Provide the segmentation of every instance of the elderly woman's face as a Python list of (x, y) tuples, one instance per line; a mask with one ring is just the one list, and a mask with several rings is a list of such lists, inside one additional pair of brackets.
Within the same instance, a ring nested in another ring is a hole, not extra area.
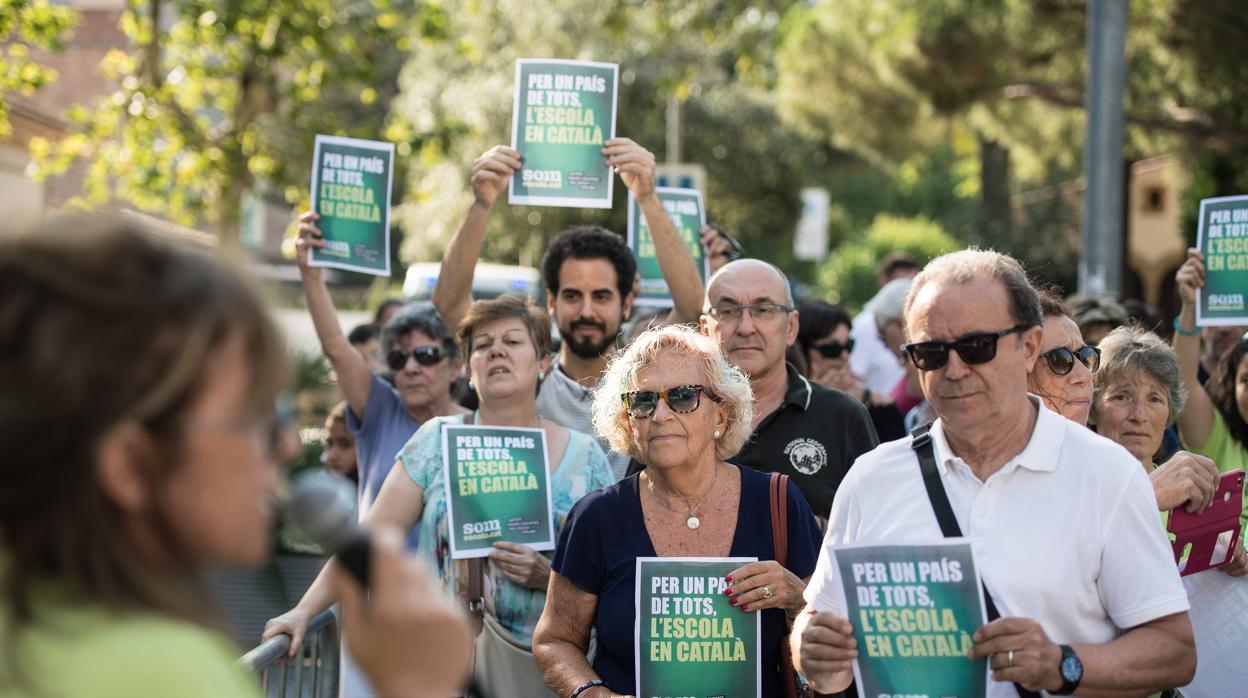
[[(724, 429), (722, 408), (703, 390), (694, 409), (684, 412), (675, 412), (661, 397), (650, 417), (630, 417), (629, 421), (637, 457), (648, 466), (662, 469), (693, 465), (708, 452), (714, 453), (714, 432), (718, 429), (722, 434)], [(703, 386), (708, 382), (697, 360), (671, 350), (660, 352), (654, 364), (638, 372), (636, 391), (652, 391), (661, 392), (680, 386)]]
[(1064, 316), (1050, 316), (1045, 318), (1042, 337), (1041, 356), (1028, 376), (1028, 387), (1030, 391), (1040, 396), (1049, 408), (1082, 425), (1087, 425), (1093, 394), (1092, 373), (1086, 365), (1076, 358), (1070, 371), (1059, 376), (1046, 356), (1055, 349), (1065, 348), (1075, 353), (1087, 345), (1074, 321)]
[(1116, 376), (1106, 384), (1097, 397), (1093, 412), (1099, 434), (1123, 446), (1143, 463), (1151, 463), (1154, 455), (1161, 446), (1169, 415), (1169, 395), (1163, 383), (1144, 370), (1133, 370)]

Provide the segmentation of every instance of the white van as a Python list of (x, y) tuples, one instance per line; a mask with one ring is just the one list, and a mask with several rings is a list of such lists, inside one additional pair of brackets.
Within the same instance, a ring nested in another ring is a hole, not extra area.
[[(531, 267), (526, 267), (479, 262), (476, 266), (472, 286), (472, 296), (474, 300), (496, 297), (505, 293), (517, 293), (531, 299), (544, 307), (545, 301), (541, 294), (542, 286), (538, 270)], [(418, 263), (408, 266), (402, 292), (408, 300), (429, 300), (441, 269), (441, 263)]]

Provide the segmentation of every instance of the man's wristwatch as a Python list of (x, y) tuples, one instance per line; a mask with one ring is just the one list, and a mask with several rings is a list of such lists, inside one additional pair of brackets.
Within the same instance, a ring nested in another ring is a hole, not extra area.
[(1074, 693), (1083, 677), (1083, 666), (1077, 654), (1069, 645), (1060, 645), (1061, 655), (1059, 670), (1063, 683), (1060, 689), (1051, 692), (1052, 695), (1070, 695)]

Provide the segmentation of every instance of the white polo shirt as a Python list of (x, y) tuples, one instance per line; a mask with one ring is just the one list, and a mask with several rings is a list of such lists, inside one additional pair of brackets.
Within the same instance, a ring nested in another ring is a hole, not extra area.
[[(1138, 461), (1120, 446), (1050, 410), (1035, 396), (1029, 398), (1040, 407), (1036, 426), (1025, 449), (984, 482), (949, 447), (939, 418), (931, 428), (935, 457), (948, 498), (964, 535), (971, 539), (978, 568), (1002, 615), (1037, 620), (1052, 641), (1063, 644), (1109, 642), (1127, 629), (1189, 608), (1149, 481)], [(837, 544), (940, 539), (942, 534), (925, 489), (910, 437), (883, 444), (858, 458), (836, 494), (822, 551), (804, 598), (817, 609), (845, 616), (836, 592), (837, 581), (829, 550)], [(1011, 684), (993, 682), (989, 696), (1017, 696)]]

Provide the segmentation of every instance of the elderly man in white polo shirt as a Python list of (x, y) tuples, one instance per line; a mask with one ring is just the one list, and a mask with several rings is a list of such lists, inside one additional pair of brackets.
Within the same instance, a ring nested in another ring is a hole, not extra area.
[[(916, 278), (906, 302), (907, 354), (919, 369), (923, 391), (939, 416), (930, 431), (934, 493), (943, 488), (960, 532), (971, 539), (984, 583), (1002, 616), (974, 632), (972, 658), (989, 656), (992, 675), (989, 696), (995, 698), (1042, 690), (1055, 695), (1138, 696), (1188, 683), (1195, 672), (1196, 658), (1186, 596), (1160, 523), (1150, 482), (1126, 450), (1051, 411), (1026, 391), (1026, 376), (1039, 354), (1042, 321), (1038, 299), (1016, 260), (993, 252), (969, 250), (938, 257)], [(857, 459), (835, 497), (825, 543), (791, 639), (797, 666), (819, 692), (837, 692), (850, 685), (857, 646), (835, 590), (839, 581), (828, 549), (840, 544), (929, 540), (943, 535), (919, 466), (924, 440), (911, 438), (885, 444)]]

